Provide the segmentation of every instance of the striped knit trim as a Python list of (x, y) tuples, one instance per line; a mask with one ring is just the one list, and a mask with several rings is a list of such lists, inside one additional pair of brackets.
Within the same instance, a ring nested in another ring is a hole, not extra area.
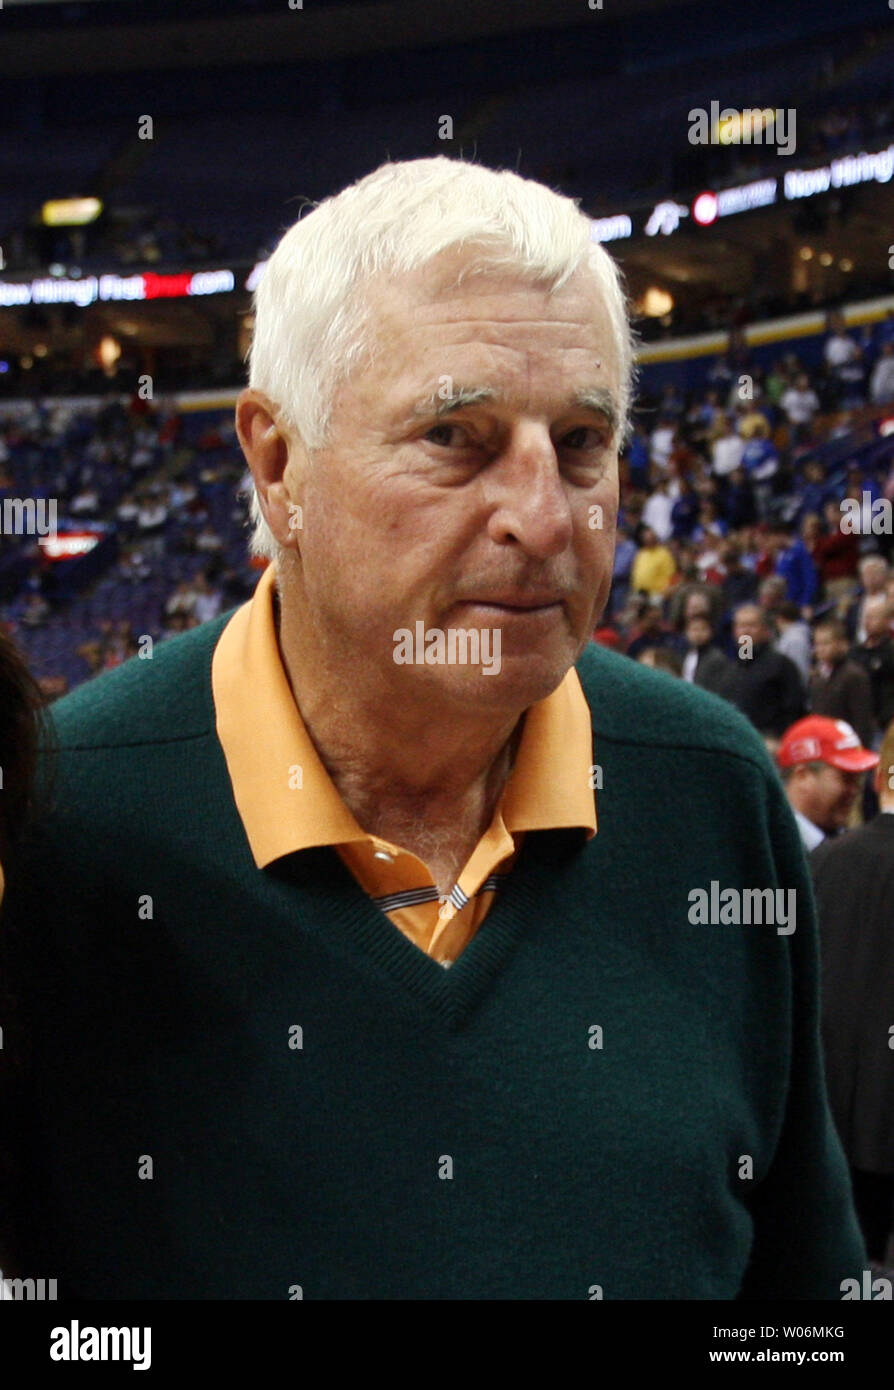
[[(386, 914), (395, 911), (428, 902), (441, 901), (441, 896), (433, 886), (404, 891), (372, 899), (375, 905)], [(457, 883), (446, 899), (460, 912), (470, 900)], [(477, 897), (486, 892), (496, 892), (501, 882), (507, 875), (493, 874), (487, 878), (473, 896)]]

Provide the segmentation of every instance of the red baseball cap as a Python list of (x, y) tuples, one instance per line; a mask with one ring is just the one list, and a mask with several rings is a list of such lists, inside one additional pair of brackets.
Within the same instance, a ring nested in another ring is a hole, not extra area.
[(785, 732), (777, 752), (777, 760), (780, 767), (789, 767), (802, 763), (820, 761), (845, 771), (860, 772), (875, 767), (879, 761), (879, 756), (863, 747), (855, 730), (848, 722), (811, 714), (795, 723)]

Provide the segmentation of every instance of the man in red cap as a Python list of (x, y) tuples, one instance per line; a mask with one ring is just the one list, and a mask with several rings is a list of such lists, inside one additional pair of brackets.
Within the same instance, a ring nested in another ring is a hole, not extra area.
[(811, 714), (786, 729), (776, 755), (789, 801), (795, 816), (806, 852), (810, 853), (828, 836), (835, 835), (845, 827), (860, 790), (863, 774), (878, 764), (878, 755), (863, 747), (853, 727), (845, 721)]

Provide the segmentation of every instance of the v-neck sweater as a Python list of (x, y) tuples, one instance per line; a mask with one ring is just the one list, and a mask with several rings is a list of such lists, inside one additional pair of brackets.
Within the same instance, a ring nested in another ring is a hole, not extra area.
[[(593, 759), (601, 781), (599, 834), (530, 831), (487, 920), (448, 972), (389, 923), (330, 847), (303, 849), (258, 869), (238, 813), (214, 722), (212, 652), (231, 611), (80, 687), (50, 709), (58, 741), (54, 806), (11, 875), (0, 930), (17, 1005), (2, 1057), (26, 1074), (0, 1130), (21, 1135), (18, 1250), (25, 1275), (57, 1277), (62, 1298), (630, 1299), (841, 1298), (841, 1283), (866, 1267), (842, 1154), (829, 1114), (819, 1044), (816, 928), (810, 885), (795, 823), (762, 742), (737, 711), (712, 695), (601, 648), (588, 647), (576, 666), (593, 719)], [(691, 907), (693, 890), (794, 889), (798, 926), (704, 924)]]

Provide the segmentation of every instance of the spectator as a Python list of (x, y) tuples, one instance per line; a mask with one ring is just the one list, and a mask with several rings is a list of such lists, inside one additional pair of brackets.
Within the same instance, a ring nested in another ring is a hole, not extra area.
[(722, 413), (717, 390), (711, 389), (706, 394), (703, 400), (694, 403), (687, 415), (690, 436), (694, 443), (702, 445), (708, 444), (716, 434), (718, 424), (722, 426)]
[(862, 403), (861, 387), (863, 378), (862, 353), (858, 344), (846, 333), (843, 318), (839, 315), (830, 316), (831, 331), (824, 346), (824, 360), (835, 389), (834, 394), (836, 403), (845, 406)]
[(674, 416), (662, 416), (650, 439), (650, 462), (660, 475), (666, 472), (675, 444), (677, 429)]
[[(719, 560), (719, 549), (728, 532), (728, 525), (719, 514), (717, 503), (709, 498), (704, 501), (699, 509), (698, 520), (692, 534), (694, 540), (703, 546), (703, 556), (709, 549), (717, 562)], [(706, 564), (702, 562), (702, 568), (707, 568)]]
[(141, 546), (147, 555), (158, 557), (164, 553), (164, 529), (168, 520), (168, 510), (163, 500), (157, 497), (146, 496), (141, 503), (137, 517), (137, 525)]
[(894, 718), (894, 642), (891, 635), (892, 609), (886, 595), (877, 594), (866, 600), (864, 608), (864, 626), (866, 633), (865, 641), (852, 649), (852, 659), (863, 667), (870, 681), (872, 696), (873, 712), (876, 728), (880, 732), (886, 730)]
[(164, 605), (164, 615), (169, 618), (176, 614), (183, 614), (190, 615), (194, 612), (196, 600), (196, 593), (190, 580), (185, 578), (177, 586), (174, 592), (166, 601)]
[(630, 632), (626, 648), (627, 655), (637, 660), (643, 652), (650, 648), (667, 646), (675, 648), (679, 645), (679, 640), (663, 619), (661, 599), (656, 597), (641, 597), (633, 603), (638, 618)]
[(223, 541), (210, 523), (206, 523), (197, 536), (195, 542), (195, 547), (197, 551), (208, 553), (220, 552), (223, 547)]
[(847, 609), (845, 620), (847, 634), (853, 645), (859, 645), (865, 641), (866, 633), (864, 620), (865, 604), (873, 596), (885, 593), (889, 575), (889, 569), (885, 560), (879, 555), (867, 555), (860, 561), (859, 568), (861, 587), (859, 592)]
[(723, 432), (714, 442), (712, 452), (712, 472), (719, 478), (725, 478), (729, 476), (742, 465), (745, 448), (744, 440), (736, 432), (734, 415), (727, 415)]
[(884, 344), (880, 355), (873, 369), (870, 381), (870, 399), (874, 405), (884, 405), (894, 402), (894, 342), (889, 341)]
[(881, 812), (867, 824), (843, 836), (822, 842), (810, 858), (820, 929), (822, 972), (822, 1034), (828, 1092), (835, 1122), (850, 1165), (854, 1199), (870, 1260), (884, 1265), (894, 1222), (894, 1067), (890, 1058), (891, 982), (894, 977), (894, 933), (891, 929), (891, 906), (894, 901), (894, 795), (889, 780), (894, 761), (894, 727), (883, 741), (874, 780)]
[(770, 427), (764, 416), (754, 415), (749, 430), (749, 436), (744, 448), (741, 462), (752, 486), (758, 520), (766, 521), (770, 518), (775, 480), (779, 470), (779, 455), (770, 438)]
[(716, 628), (722, 617), (724, 609), (722, 593), (717, 586), (696, 580), (681, 584), (671, 595), (668, 606), (668, 615), (671, 625), (677, 630), (681, 630), (692, 617), (703, 616), (709, 620), (712, 628)]
[(632, 570), (631, 587), (635, 593), (662, 596), (670, 585), (676, 571), (676, 564), (672, 553), (666, 546), (660, 543), (654, 529), (642, 522), (637, 529), (638, 550)]
[(649, 496), (642, 511), (641, 521), (653, 530), (658, 540), (663, 543), (670, 539), (672, 532), (672, 516), (674, 501), (670, 494), (670, 483), (665, 475), (657, 479), (653, 490)]
[(848, 657), (849, 646), (844, 626), (838, 619), (828, 618), (817, 623), (814, 629), (815, 668), (810, 680), (809, 695), (811, 711), (834, 720), (843, 720), (852, 726), (863, 744), (871, 748), (875, 733), (872, 691), (869, 677), (863, 667)]
[(802, 619), (797, 605), (788, 600), (784, 600), (779, 604), (774, 613), (777, 634), (774, 644), (775, 649), (793, 661), (801, 675), (805, 691), (807, 690), (811, 674), (812, 646), (810, 629), (807, 623)]
[(740, 465), (729, 474), (722, 506), (729, 525), (734, 529), (753, 526), (757, 518), (757, 512), (752, 484), (747, 477), (744, 469)]
[(212, 620), (220, 611), (222, 599), (220, 592), (212, 588), (207, 575), (199, 574), (196, 580), (196, 595), (193, 611), (198, 622), (200, 623)]
[(633, 487), (646, 490), (649, 484), (649, 439), (641, 422), (636, 422), (627, 450), (626, 456), (628, 464), (630, 482)]
[(28, 595), (25, 605), (20, 617), (21, 624), (29, 628), (37, 628), (45, 625), (52, 612), (50, 605), (40, 592), (34, 592)]
[(780, 529), (773, 538), (776, 559), (775, 572), (786, 581), (786, 597), (798, 605), (805, 617), (812, 616), (812, 605), (818, 593), (818, 575), (814, 561), (802, 536), (788, 536)]
[(758, 587), (758, 579), (753, 570), (747, 569), (742, 563), (742, 548), (740, 543), (729, 538), (721, 549), (720, 558), (724, 573), (722, 584), (723, 603), (726, 609), (731, 610), (754, 601)]
[[(687, 539), (692, 535), (700, 519), (700, 513), (703, 509), (703, 504), (691, 481), (686, 475), (679, 479), (677, 500), (672, 503), (670, 520), (672, 537), (676, 540)], [(648, 505), (643, 519), (649, 521)]]
[(855, 730), (844, 721), (834, 720), (814, 714), (801, 719), (785, 731), (777, 753), (777, 759), (789, 802), (794, 813), (806, 853), (811, 853), (826, 837), (839, 834), (847, 824), (857, 801), (864, 773), (878, 764), (878, 756), (862, 746)]
[(807, 437), (816, 414), (820, 407), (819, 397), (810, 385), (809, 378), (804, 372), (796, 378), (795, 384), (785, 391), (781, 399), (781, 406), (791, 428), (793, 440), (797, 442)]
[(613, 566), (613, 575), (610, 607), (613, 612), (619, 611), (626, 604), (630, 587), (630, 579), (637, 551), (636, 544), (630, 534), (628, 527), (619, 524)]
[(840, 503), (834, 499), (828, 499), (823, 508), (824, 529), (816, 538), (812, 547), (812, 557), (817, 568), (823, 592), (827, 598), (840, 600), (855, 589), (859, 555), (858, 538), (854, 533), (842, 532)]
[(729, 684), (725, 694), (765, 737), (777, 738), (805, 713), (805, 701), (801, 678), (798, 669), (790, 659), (773, 648), (766, 616), (757, 605), (746, 605), (737, 609), (733, 616), (733, 631), (737, 649)]
[(665, 672), (680, 678), (682, 671), (682, 661), (680, 655), (673, 649), (669, 647), (650, 647), (643, 650), (637, 658), (640, 663)]
[(804, 466), (804, 483), (800, 491), (800, 506), (798, 514), (798, 522), (802, 521), (805, 516), (811, 513), (821, 515), (830, 495), (830, 485), (825, 475), (822, 465), (815, 459), (809, 459)]
[(788, 602), (786, 581), (779, 574), (772, 574), (760, 583), (758, 594), (758, 604), (763, 610), (771, 625), (775, 622), (778, 611), (782, 604)]
[(687, 645), (687, 651), (682, 663), (682, 675), (684, 679), (720, 695), (724, 694), (732, 672), (732, 664), (713, 643), (714, 633), (709, 619), (697, 613), (686, 622), (685, 633)]

